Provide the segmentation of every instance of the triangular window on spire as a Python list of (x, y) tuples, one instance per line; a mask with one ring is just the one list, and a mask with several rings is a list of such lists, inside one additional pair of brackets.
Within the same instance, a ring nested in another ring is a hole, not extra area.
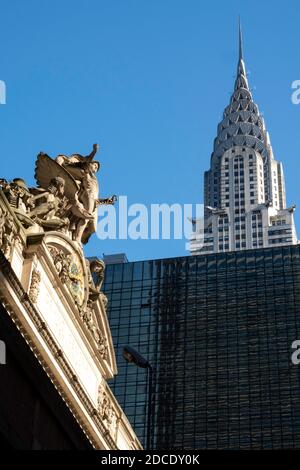
[(239, 115), (237, 123), (238, 122), (244, 122), (244, 120), (243, 120), (241, 115)]
[(239, 128), (237, 134), (238, 135), (243, 135), (243, 132), (241, 128)]

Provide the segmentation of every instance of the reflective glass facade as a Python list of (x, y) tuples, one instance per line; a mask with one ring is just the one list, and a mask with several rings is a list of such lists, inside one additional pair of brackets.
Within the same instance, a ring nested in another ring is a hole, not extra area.
[(152, 417), (152, 446), (158, 449), (263, 449), (300, 447), (300, 367), (291, 363), (291, 343), (300, 337), (300, 246), (271, 248), (120, 264), (107, 266), (104, 290), (108, 298), (108, 314), (116, 352), (119, 374), (110, 385), (141, 441), (146, 442), (147, 371), (126, 363), (122, 357), (122, 347), (127, 344), (135, 348), (150, 361), (154, 369), (154, 394), (155, 407)]

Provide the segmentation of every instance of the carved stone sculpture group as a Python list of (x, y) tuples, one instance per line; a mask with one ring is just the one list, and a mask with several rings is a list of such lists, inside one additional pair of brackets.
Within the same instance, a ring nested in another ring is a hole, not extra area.
[(45, 231), (54, 230), (63, 232), (79, 243), (86, 243), (91, 235), (97, 230), (97, 207), (102, 204), (114, 204), (117, 196), (112, 196), (108, 198), (99, 198), (99, 187), (96, 174), (100, 168), (100, 163), (93, 159), (98, 149), (98, 145), (94, 144), (92, 152), (87, 156), (76, 154), (70, 156), (58, 155), (54, 160), (42, 152), (37, 156), (35, 175), (38, 187), (28, 188), (26, 182), (20, 178), (16, 178), (9, 182), (4, 179), (0, 179), (0, 186), (21, 223), (26, 227), (39, 226)]
[[(47, 247), (60, 280), (66, 287), (73, 298), (79, 317), (92, 336), (97, 346), (100, 356), (105, 360), (108, 355), (107, 339), (99, 327), (94, 308), (94, 303), (100, 298), (105, 310), (107, 302), (107, 298), (101, 290), (104, 277), (105, 266), (102, 260), (94, 259), (90, 261), (85, 259), (81, 247), (81, 243), (86, 243), (97, 227), (97, 207), (102, 204), (114, 204), (116, 196), (103, 199), (99, 199), (99, 187), (96, 174), (100, 168), (100, 163), (94, 160), (99, 145), (94, 144), (92, 152), (86, 156), (74, 154), (69, 157), (60, 154), (54, 160), (42, 152), (37, 156), (35, 174), (38, 187), (28, 187), (25, 181), (21, 178), (16, 178), (9, 182), (5, 179), (0, 179), (0, 189), (7, 199), (8, 205), (6, 209), (0, 205), (0, 247), (6, 257), (9, 259), (13, 245), (18, 238), (13, 213), (29, 235), (46, 232), (58, 232), (62, 233), (79, 247), (79, 251), (69, 251), (62, 247), (49, 243)], [(31, 301), (37, 303), (41, 278), (40, 272), (35, 268), (31, 275), (31, 282), (28, 295)]]

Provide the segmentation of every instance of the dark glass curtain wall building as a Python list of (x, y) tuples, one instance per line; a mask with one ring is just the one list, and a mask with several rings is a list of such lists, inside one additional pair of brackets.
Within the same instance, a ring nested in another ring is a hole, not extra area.
[(292, 342), (300, 338), (300, 246), (285, 246), (279, 247), (139, 262), (107, 265), (104, 290), (108, 298), (108, 314), (116, 351), (119, 374), (110, 385), (139, 437), (145, 445), (147, 428), (147, 371), (126, 363), (122, 356), (122, 347), (129, 344), (148, 359), (154, 369), (153, 408), (151, 428), (152, 446), (157, 449), (263, 449), (300, 448), (300, 367), (291, 362)]

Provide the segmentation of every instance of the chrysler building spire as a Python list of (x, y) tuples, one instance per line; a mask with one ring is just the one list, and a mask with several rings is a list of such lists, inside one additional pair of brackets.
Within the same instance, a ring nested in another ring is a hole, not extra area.
[(239, 16), (239, 61), (243, 60), (243, 47), (242, 34), (241, 21)]
[(248, 84), (246, 73), (245, 66), (243, 51), (243, 42), (241, 24), (240, 17), (239, 19), (239, 54), (238, 58), (237, 75), (235, 86), (235, 89), (240, 88), (241, 88), (243, 84), (246, 89), (249, 89)]
[(239, 19), (239, 44), (237, 74), (233, 91), (229, 104), (224, 110), (223, 117), (217, 128), (217, 135), (214, 142), (210, 168), (204, 175), (204, 203), (205, 207), (204, 227), (196, 229), (191, 241), (191, 253), (199, 253), (220, 252), (297, 243), (296, 231), (294, 225), (293, 212), (294, 208), (286, 208), (284, 178), (282, 164), (274, 159), (273, 153), (268, 134), (265, 127), (264, 121), (252, 96), (247, 79), (244, 60), (241, 24)]

